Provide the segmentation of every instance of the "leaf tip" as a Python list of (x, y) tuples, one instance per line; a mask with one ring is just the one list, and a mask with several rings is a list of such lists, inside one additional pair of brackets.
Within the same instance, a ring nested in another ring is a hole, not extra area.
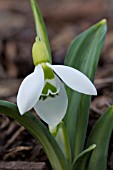
[(101, 25), (103, 25), (107, 23), (107, 20), (106, 19), (102, 19), (99, 23)]
[(92, 144), (91, 146), (91, 150), (92, 149), (96, 148), (96, 144)]

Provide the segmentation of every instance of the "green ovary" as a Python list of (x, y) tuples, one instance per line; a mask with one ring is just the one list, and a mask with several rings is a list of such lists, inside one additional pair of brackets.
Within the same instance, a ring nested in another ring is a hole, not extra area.
[(33, 61), (35, 66), (37, 66), (37, 65), (42, 63), (45, 62), (46, 63), (47, 62), (51, 63), (51, 59), (50, 61), (48, 50), (44, 42), (40, 41), (39, 38), (36, 38), (36, 40), (34, 44), (33, 43), (32, 51)]

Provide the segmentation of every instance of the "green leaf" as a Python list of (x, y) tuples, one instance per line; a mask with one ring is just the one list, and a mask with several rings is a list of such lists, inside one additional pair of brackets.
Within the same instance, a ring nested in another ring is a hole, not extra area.
[(87, 158), (87, 156), (88, 158), (90, 154), (91, 155), (92, 150), (94, 150), (96, 146), (94, 143), (93, 145), (92, 145), (82, 152), (74, 159), (73, 164), (73, 170), (87, 170), (85, 164), (83, 164)]
[[(102, 21), (93, 26), (81, 34), (74, 40), (70, 46), (66, 56), (65, 63), (65, 65), (67, 65), (79, 70), (85, 74), (92, 82), (94, 79), (94, 77), (101, 50), (103, 46), (106, 33), (106, 20), (102, 20)], [(88, 120), (89, 114), (89, 110), (91, 97), (90, 96), (78, 93), (72, 90), (67, 87), (67, 92), (69, 101), (67, 113), (64, 119), (65, 124), (67, 129), (70, 140), (72, 152), (73, 157), (77, 156), (83, 150), (86, 133)]]
[(87, 147), (91, 145), (93, 143), (95, 143), (97, 147), (93, 151), (89, 161), (89, 165), (87, 169), (88, 170), (106, 170), (107, 168), (107, 159), (109, 143), (111, 135), (113, 128), (113, 106), (109, 108), (99, 119), (93, 128), (90, 135), (88, 139), (87, 146)]
[(36, 1), (37, 0), (30, 0), (31, 5), (34, 17), (36, 29), (37, 35), (41, 40), (42, 41), (44, 42), (47, 48), (49, 53), (50, 61), (52, 61), (51, 58), (51, 53), (50, 46), (47, 34), (46, 29), (43, 18), (41, 14), (40, 10)]
[(50, 133), (48, 129), (43, 124), (40, 120), (29, 112), (25, 113), (22, 117), (19, 113), (17, 106), (14, 104), (0, 100), (0, 113), (5, 114), (7, 116), (11, 117), (16, 120), (21, 124), (37, 139), (42, 145), (45, 151), (53, 169), (56, 170), (70, 170), (70, 169), (66, 160), (64, 156), (57, 143)]

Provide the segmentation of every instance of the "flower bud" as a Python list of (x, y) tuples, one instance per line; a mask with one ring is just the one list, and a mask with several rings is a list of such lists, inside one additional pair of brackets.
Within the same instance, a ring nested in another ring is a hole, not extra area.
[(37, 66), (39, 63), (48, 62), (50, 63), (50, 60), (48, 51), (46, 46), (44, 42), (40, 41), (38, 37), (36, 37), (36, 40), (34, 44), (33, 43), (32, 51), (33, 61), (35, 66)]

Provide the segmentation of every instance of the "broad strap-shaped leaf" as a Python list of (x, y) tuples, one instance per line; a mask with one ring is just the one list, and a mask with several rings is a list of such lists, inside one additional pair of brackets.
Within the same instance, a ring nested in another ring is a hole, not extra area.
[(48, 38), (46, 29), (44, 21), (39, 8), (37, 3), (36, 0), (30, 0), (31, 5), (34, 17), (36, 29), (37, 35), (40, 39), (40, 40), (44, 42), (47, 48), (49, 53), (50, 60), (51, 62), (51, 53), (50, 46)]
[(70, 167), (69, 167), (67, 162), (64, 156), (64, 155), (59, 147), (57, 143), (50, 133), (48, 129), (43, 124), (40, 120), (29, 112), (25, 113), (22, 117), (20, 114), (16, 105), (11, 103), (0, 100), (0, 113), (5, 114), (5, 115), (10, 117), (16, 120), (28, 130), (42, 145), (45, 151), (53, 169), (56, 170), (70, 170)]
[[(65, 59), (65, 65), (67, 65), (79, 70), (80, 71), (84, 73), (89, 79), (93, 81), (99, 58), (100, 54), (101, 51), (103, 46), (106, 33), (106, 20), (102, 20), (102, 21), (93, 26), (81, 34), (74, 40), (70, 46)], [(72, 152), (73, 157), (77, 156), (83, 149), (86, 133), (87, 125), (89, 114), (90, 101), (91, 97), (90, 96), (78, 93), (72, 90), (67, 87), (67, 91), (69, 102), (67, 113), (64, 119), (65, 124), (67, 129), (71, 144)]]
[(111, 135), (113, 128), (113, 106), (111, 106), (100, 118), (97, 122), (92, 130), (90, 135), (88, 139), (87, 145), (86, 147), (90, 146), (91, 144), (95, 143), (97, 147), (94, 149), (89, 160), (89, 167), (88, 165), (87, 170), (106, 170), (107, 168), (107, 159), (109, 143)]
[(95, 149), (96, 145), (94, 144), (90, 146), (88, 148), (82, 152), (74, 159), (73, 164), (73, 170), (87, 170), (86, 167), (86, 163), (85, 165), (88, 156), (89, 159), (89, 157), (94, 149)]

